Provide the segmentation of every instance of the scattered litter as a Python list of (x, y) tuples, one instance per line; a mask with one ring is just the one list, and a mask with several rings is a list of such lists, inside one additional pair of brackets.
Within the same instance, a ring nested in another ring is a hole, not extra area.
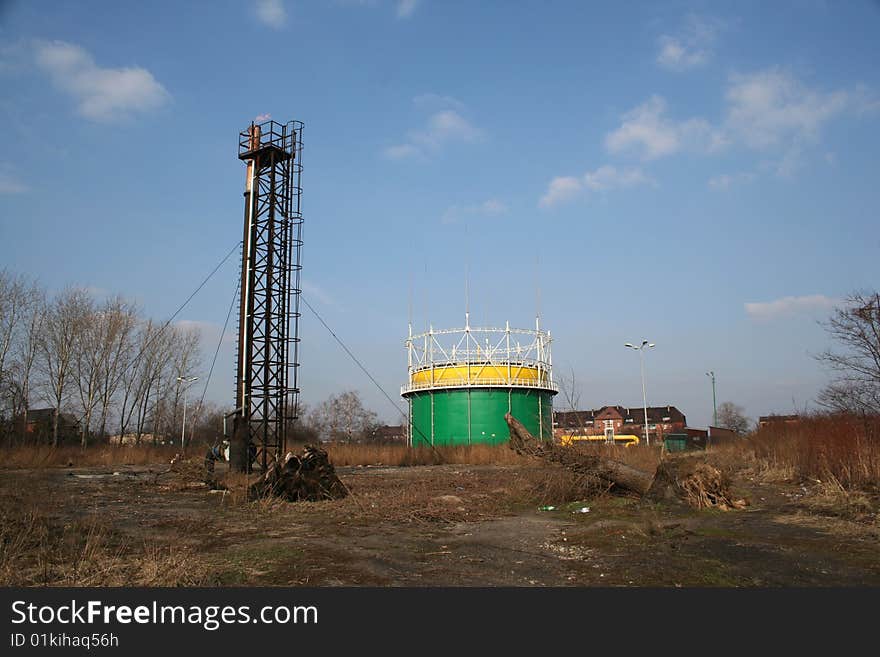
[(556, 507), (552, 505), (544, 505), (546, 506), (542, 506), (537, 510), (542, 511), (552, 511), (556, 509)]
[(590, 511), (590, 507), (585, 506), (575, 510), (571, 512), (574, 513), (589, 513)]

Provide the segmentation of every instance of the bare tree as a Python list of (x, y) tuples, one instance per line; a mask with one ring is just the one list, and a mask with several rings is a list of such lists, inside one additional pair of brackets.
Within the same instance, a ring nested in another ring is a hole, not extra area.
[(571, 367), (569, 376), (561, 375), (559, 381), (559, 387), (568, 408), (572, 413), (570, 417), (569, 421), (573, 420), (577, 422), (577, 426), (573, 427), (569, 425), (564, 428), (570, 431), (573, 429), (583, 435), (587, 434), (586, 420), (587, 416), (587, 412), (580, 412), (581, 389), (573, 369)]
[(171, 427), (179, 427), (182, 421), (181, 414), (181, 399), (184, 387), (190, 385), (185, 379), (191, 378), (201, 365), (201, 330), (194, 326), (186, 327), (176, 326), (168, 329), (170, 333), (169, 337), (170, 349), (168, 367), (168, 382), (173, 385), (173, 393), (171, 423)]
[(558, 385), (569, 410), (574, 411), (579, 410), (581, 394), (580, 388), (573, 368), (571, 368), (569, 377), (564, 374), (560, 375)]
[(172, 341), (171, 332), (165, 327), (157, 326), (151, 322), (142, 334), (143, 342), (139, 351), (139, 358), (141, 367), (138, 388), (139, 393), (136, 420), (136, 442), (140, 444), (152, 408), (152, 431), (154, 442), (162, 429), (162, 417), (164, 409), (163, 398), (168, 393), (161, 388), (162, 381), (168, 381), (167, 367), (172, 354)]
[(370, 433), (377, 423), (377, 414), (365, 408), (358, 393), (354, 391), (346, 391), (331, 396), (315, 408), (309, 415), (309, 424), (317, 429), (321, 438), (349, 442), (361, 440)]
[(880, 292), (850, 294), (823, 325), (831, 338), (842, 348), (838, 351), (827, 350), (816, 357), (832, 371), (832, 381), (818, 396), (818, 403), (834, 411), (855, 412), (861, 414), (880, 414)]
[(739, 434), (748, 432), (752, 424), (749, 418), (745, 415), (744, 408), (731, 402), (723, 402), (718, 407), (717, 413), (719, 427), (729, 429)]
[(68, 288), (56, 296), (48, 308), (40, 338), (41, 363), (45, 379), (45, 397), (53, 405), (54, 411), (52, 433), (52, 444), (57, 447), (59, 420), (62, 406), (67, 400), (75, 350), (79, 337), (89, 313), (91, 305), (90, 297), (83, 289)]
[(31, 395), (31, 380), (42, 334), (46, 309), (46, 299), (42, 290), (33, 283), (25, 312), (25, 328), (17, 344), (14, 361), (15, 373), (15, 386), (16, 396), (13, 401), (13, 416), (20, 416), (20, 427), (23, 435), (27, 430)]
[(92, 413), (98, 398), (98, 392), (104, 341), (105, 323), (96, 311), (93, 299), (89, 295), (83, 301), (79, 310), (82, 314), (80, 327), (75, 336), (72, 359), (72, 380), (79, 398), (81, 447), (86, 448), (91, 422)]
[(118, 383), (119, 387), (119, 433), (120, 439), (125, 436), (136, 411), (141, 407), (141, 401), (145, 391), (144, 383), (147, 366), (143, 354), (155, 330), (152, 321), (148, 321), (135, 328), (131, 340), (130, 357), (127, 353), (126, 361), (121, 370)]
[(30, 378), (36, 351), (36, 339), (39, 333), (44, 302), (43, 293), (36, 284), (22, 276), (14, 276), (5, 270), (0, 270), (0, 405), (0, 418), (4, 417), (6, 408), (10, 411), (10, 427), (14, 435), (17, 421), (24, 428), (27, 424), (26, 418), (21, 415), (27, 411), (30, 392)]
[(119, 297), (106, 302), (103, 310), (106, 326), (104, 350), (105, 356), (102, 361), (99, 383), (100, 414), (99, 429), (101, 437), (106, 436), (106, 429), (112, 402), (122, 382), (122, 373), (125, 368), (132, 366), (134, 343), (133, 339), (137, 324), (137, 310), (132, 304)]
[(14, 419), (16, 411), (16, 399), (20, 390), (15, 374), (15, 351), (27, 326), (27, 318), (33, 286), (22, 276), (15, 276), (5, 269), (0, 271), (0, 404), (0, 419), (4, 416), (8, 407)]
[(20, 277), (15, 277), (5, 269), (0, 271), (0, 381), (4, 380), (6, 373), (7, 357), (13, 345), (20, 324), (23, 307), (26, 297), (24, 280)]

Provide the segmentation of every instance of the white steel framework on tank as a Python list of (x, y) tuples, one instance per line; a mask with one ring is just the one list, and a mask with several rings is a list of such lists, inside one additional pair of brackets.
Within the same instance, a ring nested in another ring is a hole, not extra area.
[[(551, 332), (540, 330), (540, 321), (536, 318), (536, 329), (521, 329), (511, 328), (508, 321), (504, 328), (478, 328), (469, 326), (469, 317), (466, 313), (465, 328), (435, 330), (432, 326), (427, 332), (413, 335), (411, 324), (406, 344), (408, 355), (408, 381), (401, 389), (401, 394), (421, 390), (466, 386), (487, 387), (530, 387), (558, 392), (558, 388), (552, 378)], [(464, 377), (444, 377), (443, 372), (451, 368), (466, 368)], [(414, 375), (422, 371), (431, 373), (428, 381), (414, 381)], [(533, 379), (522, 375), (526, 372), (536, 372), (538, 376)], [(487, 370), (495, 373), (502, 372), (502, 376), (487, 377)]]

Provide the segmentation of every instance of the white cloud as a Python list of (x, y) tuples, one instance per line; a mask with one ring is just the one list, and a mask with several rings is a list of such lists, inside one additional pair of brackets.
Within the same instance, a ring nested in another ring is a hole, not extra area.
[(396, 12), (398, 18), (407, 18), (411, 16), (420, 3), (420, 0), (398, 0)]
[(776, 68), (772, 68), (752, 74), (732, 74), (726, 93), (727, 109), (726, 126), (729, 131), (743, 140), (749, 147), (761, 149), (797, 141), (816, 139), (823, 124), (854, 104), (855, 96), (850, 92), (842, 91), (824, 92), (809, 88), (788, 73)]
[(826, 311), (834, 307), (838, 302), (838, 300), (822, 295), (789, 296), (767, 302), (748, 302), (744, 304), (746, 313), (753, 319), (768, 320), (791, 315), (819, 311)]
[(592, 172), (586, 173), (583, 178), (583, 183), (587, 189), (597, 191), (625, 188), (641, 185), (657, 185), (654, 181), (643, 173), (640, 168), (620, 169), (610, 165), (604, 165)]
[(103, 68), (95, 64), (93, 57), (82, 47), (61, 41), (41, 42), (36, 45), (36, 55), (37, 65), (48, 74), (55, 87), (70, 95), (77, 103), (79, 113), (85, 118), (100, 122), (113, 121), (126, 118), (135, 113), (153, 110), (165, 104), (171, 96), (147, 69), (138, 67), (124, 68)]
[(482, 213), (489, 215), (499, 215), (507, 212), (507, 206), (502, 202), (497, 199), (489, 199), (480, 205), (479, 208)]
[(30, 191), (29, 187), (22, 182), (14, 173), (11, 165), (4, 163), (0, 165), (0, 195), (10, 195), (26, 193)]
[(254, 118), (254, 122), (257, 123), (261, 123), (267, 121), (271, 119), (271, 114), (267, 113), (263, 113), (258, 115)]
[(428, 125), (426, 130), (412, 134), (414, 140), (431, 148), (435, 148), (448, 141), (462, 141), (469, 142), (478, 139), (483, 132), (474, 126), (458, 112), (454, 110), (443, 110), (432, 115), (428, 120)]
[(693, 118), (677, 122), (666, 117), (667, 104), (663, 98), (654, 94), (646, 102), (623, 115), (620, 127), (605, 136), (605, 148), (614, 155), (631, 151), (646, 161), (673, 154), (685, 148), (701, 150), (715, 150), (725, 143), (723, 135), (702, 118)]
[(450, 100), (458, 104), (456, 109), (445, 108), (435, 112), (429, 116), (423, 129), (410, 132), (406, 142), (388, 147), (384, 151), (385, 156), (392, 159), (402, 159), (417, 156), (426, 156), (437, 152), (447, 143), (466, 143), (476, 141), (483, 137), (483, 131), (474, 125), (462, 115), (463, 105), (453, 99), (432, 94), (426, 94), (413, 99), (416, 105), (422, 107), (436, 106), (440, 103), (448, 105)]
[[(685, 150), (703, 153), (713, 153), (733, 145), (768, 153), (759, 168), (789, 179), (806, 163), (807, 148), (818, 141), (824, 124), (845, 113), (860, 115), (880, 109), (880, 104), (863, 84), (847, 90), (824, 91), (809, 87), (789, 73), (775, 67), (749, 74), (731, 74), (725, 92), (725, 108), (722, 120), (713, 123), (699, 116), (677, 121), (670, 117), (665, 99), (655, 94), (640, 105), (622, 115), (620, 125), (605, 136), (605, 148), (612, 154), (632, 154), (646, 161), (672, 155)], [(740, 176), (736, 179), (721, 175), (709, 182), (712, 188), (726, 188), (733, 182), (746, 182), (752, 178)]]
[(418, 148), (408, 143), (406, 144), (394, 145), (386, 148), (383, 153), (388, 159), (404, 159), (420, 155), (421, 153)]
[(287, 12), (281, 0), (257, 0), (254, 7), (256, 16), (261, 23), (274, 29), (281, 29), (286, 25), (287, 19)]
[(716, 175), (709, 179), (708, 184), (709, 188), (721, 191), (726, 190), (733, 186), (751, 182), (755, 179), (756, 174), (752, 172), (739, 172), (737, 173)]
[(462, 206), (454, 205), (447, 209), (441, 217), (441, 222), (445, 224), (455, 223), (469, 216), (478, 216), (489, 217), (502, 215), (508, 212), (508, 207), (501, 201), (495, 198), (491, 198), (481, 203), (472, 205)]
[(708, 57), (705, 51), (700, 50), (692, 51), (677, 38), (666, 35), (662, 35), (659, 40), (660, 51), (657, 56), (657, 63), (665, 68), (676, 71), (681, 71), (693, 68), (706, 63)]
[(566, 177), (557, 177), (550, 181), (546, 194), (539, 200), (539, 206), (543, 208), (548, 208), (569, 200), (573, 199), (582, 191), (583, 186), (579, 178), (564, 176)]
[(539, 201), (539, 207), (548, 208), (573, 199), (585, 191), (606, 191), (629, 188), (642, 185), (656, 186), (656, 182), (638, 168), (619, 169), (610, 165), (603, 165), (594, 171), (585, 173), (581, 178), (571, 177), (556, 177), (550, 183), (547, 191)]
[(658, 40), (659, 51), (656, 60), (658, 65), (669, 70), (680, 72), (708, 64), (712, 56), (712, 49), (716, 41), (721, 25), (720, 21), (701, 18), (690, 14), (685, 20), (685, 24), (678, 34), (674, 35), (665, 34), (660, 36)]

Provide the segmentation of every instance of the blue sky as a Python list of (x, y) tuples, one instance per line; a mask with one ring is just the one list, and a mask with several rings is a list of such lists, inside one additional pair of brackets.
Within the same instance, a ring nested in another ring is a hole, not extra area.
[[(468, 269), (472, 323), (531, 327), (539, 304), (543, 326), (553, 332), (556, 373), (576, 372), (583, 406), (641, 404), (638, 357), (622, 344), (647, 338), (658, 344), (646, 357), (649, 404), (676, 404), (696, 426), (711, 419), (711, 387), (705, 371), (715, 370), (719, 398), (743, 405), (751, 417), (808, 406), (827, 378), (812, 356), (828, 346), (820, 321), (847, 292), (878, 287), (880, 236), (877, 231), (880, 80), (877, 67), (880, 6), (873, 2), (606, 3), (307, 0), (221, 2), (0, 2), (0, 115), (5, 130), (0, 158), (0, 263), (55, 290), (74, 284), (129, 296), (154, 318), (168, 317), (241, 236), (244, 167), (237, 159), (237, 133), (258, 115), (304, 120), (305, 296), (395, 398), (407, 372), (403, 342), (411, 306), (415, 328), (462, 326)], [(312, 404), (341, 389), (356, 388), (383, 419), (394, 420), (394, 411), (307, 310), (303, 320), (302, 396)], [(234, 257), (180, 316), (203, 327), (209, 363), (236, 283)], [(224, 346), (208, 397), (232, 403), (232, 342)]]

